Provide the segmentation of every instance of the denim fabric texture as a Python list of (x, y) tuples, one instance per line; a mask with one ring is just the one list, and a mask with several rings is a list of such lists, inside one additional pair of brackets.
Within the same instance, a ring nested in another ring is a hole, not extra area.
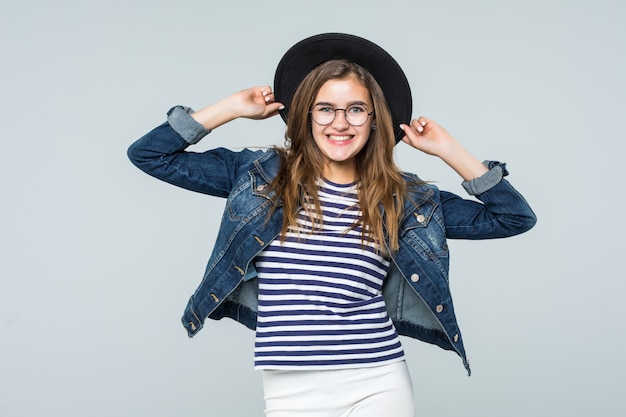
[[(279, 158), (274, 150), (246, 150), (235, 152), (222, 147), (199, 153), (190, 152), (185, 149), (209, 133), (190, 116), (191, 109), (179, 105), (168, 112), (168, 121), (157, 127), (130, 146), (128, 156), (137, 167), (156, 178), (189, 190), (225, 198), (226, 203), (217, 238), (202, 281), (190, 299), (181, 319), (190, 338), (202, 329), (206, 318), (217, 319), (229, 317), (252, 329), (256, 328), (258, 284), (254, 264), (254, 257), (279, 235), (283, 214), (280, 198), (265, 191), (279, 169)], [(383, 285), (383, 292), (388, 312), (400, 334), (434, 344), (459, 354), (469, 375), (470, 369), (454, 310), (448, 279), (449, 261), (447, 239), (488, 239), (508, 237), (525, 232), (535, 225), (536, 217), (524, 198), (503, 176), (508, 174), (505, 165), (494, 161), (485, 161), (489, 171), (479, 178), (463, 183), (463, 187), (480, 201), (468, 200), (423, 183), (414, 174), (405, 174), (410, 198), (405, 201), (404, 216), (400, 223), (400, 248), (392, 258), (392, 265)], [(268, 214), (272, 206), (277, 206), (270, 218)]]

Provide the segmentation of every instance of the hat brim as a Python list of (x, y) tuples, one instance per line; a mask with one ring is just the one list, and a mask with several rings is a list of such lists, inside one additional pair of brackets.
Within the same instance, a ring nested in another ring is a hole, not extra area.
[(404, 132), (399, 128), (400, 123), (408, 124), (411, 118), (412, 110), (412, 98), (408, 81), (403, 71), (395, 59), (379, 46), (368, 40), (352, 35), (340, 33), (326, 33), (313, 36), (300, 41), (288, 50), (280, 61), (275, 74), (274, 83), (274, 92), (277, 101), (285, 105), (284, 109), (280, 111), (281, 118), (287, 123), (291, 103), (297, 88), (308, 73), (321, 64), (327, 61), (337, 59), (344, 59), (360, 65), (368, 70), (380, 85), (389, 106), (394, 125), (394, 131), (396, 143), (404, 137)]

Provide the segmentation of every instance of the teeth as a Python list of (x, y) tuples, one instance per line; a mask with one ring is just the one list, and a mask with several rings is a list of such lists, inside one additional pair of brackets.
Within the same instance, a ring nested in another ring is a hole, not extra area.
[(331, 140), (338, 141), (342, 141), (347, 140), (351, 138), (351, 136), (337, 136), (329, 135), (329, 137)]

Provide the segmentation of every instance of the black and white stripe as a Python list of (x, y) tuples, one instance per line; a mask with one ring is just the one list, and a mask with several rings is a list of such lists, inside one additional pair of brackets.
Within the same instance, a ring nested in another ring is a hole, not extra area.
[(283, 244), (278, 239), (255, 259), (259, 278), (259, 311), (255, 347), (255, 368), (260, 369), (320, 369), (371, 366), (402, 360), (404, 356), (398, 335), (387, 314), (382, 294), (382, 284), (390, 264), (376, 250), (372, 242), (361, 242), (361, 227), (352, 227), (360, 215), (355, 185), (341, 185), (323, 181), (318, 191), (322, 210), (322, 229), (311, 233), (312, 223), (303, 210), (298, 217), (298, 230), (289, 231)]

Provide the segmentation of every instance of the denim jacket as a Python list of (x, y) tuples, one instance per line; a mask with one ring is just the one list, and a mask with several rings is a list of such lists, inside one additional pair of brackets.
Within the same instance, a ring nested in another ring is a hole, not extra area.
[[(256, 328), (258, 284), (254, 262), (254, 257), (280, 234), (283, 212), (279, 197), (267, 192), (268, 186), (278, 171), (279, 158), (275, 150), (235, 152), (222, 148), (196, 153), (184, 150), (191, 144), (196, 143), (209, 132), (189, 116), (191, 109), (178, 106), (168, 112), (168, 121), (154, 129), (129, 147), (128, 156), (137, 167), (156, 178), (187, 189), (227, 199), (216, 242), (201, 283), (190, 299), (181, 319), (190, 338), (202, 329), (205, 319), (233, 318), (251, 329)], [(508, 174), (504, 165), (497, 162), (485, 162), (490, 170), (481, 177), (462, 184), (468, 193), (477, 197), (481, 202), (463, 199), (458, 196), (421, 182), (413, 174), (406, 174), (409, 196), (404, 205), (404, 215), (399, 224), (399, 250), (393, 255), (390, 269), (383, 286), (383, 292), (388, 312), (399, 334), (418, 339), (457, 352), (469, 374), (470, 369), (454, 310), (448, 281), (449, 259), (447, 239), (484, 239), (508, 237), (525, 232), (535, 225), (536, 217), (523, 197), (502, 177)], [(277, 207), (268, 218), (268, 212), (272, 206)]]

